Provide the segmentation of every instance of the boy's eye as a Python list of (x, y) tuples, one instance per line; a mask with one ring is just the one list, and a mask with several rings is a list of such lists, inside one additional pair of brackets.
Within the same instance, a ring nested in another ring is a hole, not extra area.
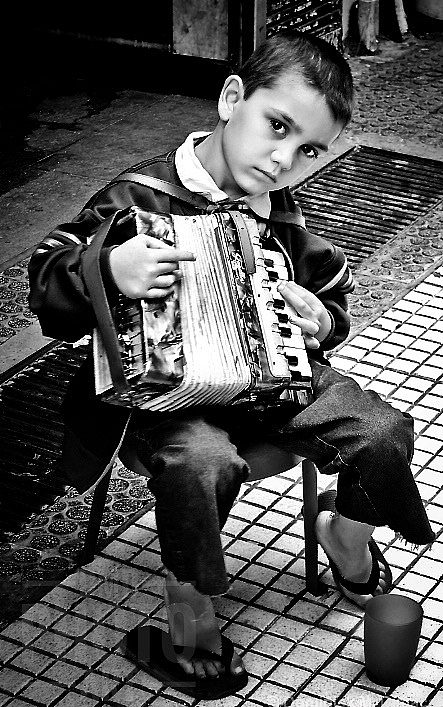
[(270, 122), (271, 126), (274, 131), (275, 132), (282, 136), (286, 135), (286, 126), (280, 121), (276, 119), (271, 119)]
[(317, 159), (319, 155), (318, 150), (314, 147), (311, 145), (305, 144), (300, 147), (300, 148), (305, 155), (310, 159)]

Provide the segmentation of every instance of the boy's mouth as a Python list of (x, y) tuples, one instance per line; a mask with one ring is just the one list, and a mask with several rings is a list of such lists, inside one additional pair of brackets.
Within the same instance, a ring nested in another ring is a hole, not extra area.
[(278, 182), (277, 181), (277, 177), (271, 173), (266, 171), (267, 170), (258, 169), (259, 172), (265, 176), (274, 183)]

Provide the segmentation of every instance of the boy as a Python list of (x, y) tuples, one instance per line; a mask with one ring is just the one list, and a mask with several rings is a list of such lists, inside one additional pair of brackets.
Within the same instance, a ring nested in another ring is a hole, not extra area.
[[(293, 321), (302, 329), (312, 369), (313, 402), (306, 408), (268, 406), (251, 412), (234, 408), (190, 409), (173, 413), (134, 412), (96, 401), (90, 360), (80, 371), (64, 402), (66, 425), (64, 464), (71, 483), (84, 492), (96, 481), (115, 454), (122, 438), (130, 439), (150, 475), (149, 486), (155, 496), (157, 528), (166, 573), (165, 596), (170, 636), (152, 627), (137, 628), (127, 636), (127, 655), (158, 678), (194, 696), (212, 698), (232, 694), (247, 683), (244, 665), (218, 627), (211, 598), (228, 590), (219, 532), (249, 471), (237, 448), (245, 437), (255, 434), (287, 450), (311, 458), (323, 473), (338, 473), (337, 495), (320, 497), (316, 532), (329, 560), (338, 589), (361, 607), (374, 595), (390, 590), (392, 579), (389, 567), (371, 536), (375, 526), (387, 525), (413, 544), (429, 544), (434, 538), (409, 466), (413, 450), (413, 426), (411, 418), (381, 401), (375, 392), (363, 392), (353, 380), (332, 370), (323, 354), (345, 340), (349, 332), (346, 296), (353, 286), (344, 254), (325, 240), (308, 233), (300, 224), (300, 212), (287, 189), (321, 153), (327, 151), (351, 118), (353, 91), (351, 74), (343, 57), (327, 43), (303, 34), (279, 34), (263, 43), (238, 73), (225, 80), (218, 104), (219, 121), (211, 134), (192, 134), (177, 150), (129, 169), (182, 187), (205, 203), (232, 201), (245, 204), (258, 220), (264, 247), (284, 253), (291, 278), (278, 289), (293, 311)], [(105, 218), (134, 204), (148, 211), (178, 214), (202, 213), (198, 207), (128, 180), (111, 183), (92, 198), (73, 222), (56, 228), (34, 253), (29, 269), (31, 287), (30, 306), (39, 317), (44, 335), (74, 341), (92, 330), (96, 322), (82, 274), (92, 256), (87, 244)], [(136, 235), (124, 232), (119, 245), (103, 248), (99, 257), (103, 281), (111, 305), (120, 291), (131, 298), (167, 298), (180, 278), (179, 261), (193, 259), (194, 255), (161, 244), (150, 236)], [(287, 224), (281, 221), (281, 212), (286, 212)]]

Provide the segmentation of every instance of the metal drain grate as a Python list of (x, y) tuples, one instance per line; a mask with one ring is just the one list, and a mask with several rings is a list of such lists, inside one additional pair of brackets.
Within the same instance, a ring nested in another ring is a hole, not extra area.
[(328, 239), (346, 252), (350, 264), (354, 266), (372, 254), (439, 202), (443, 196), (443, 166), (442, 162), (364, 146), (357, 146), (294, 189), (293, 196), (300, 205), (305, 216), (309, 230)]
[(0, 456), (0, 531), (9, 530), (17, 531), (23, 523), (46, 504), (51, 503), (65, 489), (58, 467), (63, 429), (59, 409), (69, 381), (86, 355), (83, 349), (60, 345), (41, 352), (36, 361), (29, 360), (20, 366), (18, 372), (10, 371), (9, 376), (0, 389), (0, 440), (2, 452)]
[[(74, 347), (68, 344), (51, 346), (34, 361), (29, 360), (0, 386), (0, 441), (2, 452), (0, 456), (0, 537), (7, 542), (11, 534), (21, 533), (23, 524), (27, 521), (41, 529), (44, 525), (36, 517), (44, 508), (46, 512), (58, 497), (66, 493), (66, 483), (59, 468), (63, 433), (63, 424), (60, 413), (60, 406), (69, 382), (87, 355), (87, 346)], [(138, 475), (126, 470), (123, 478), (137, 480), (137, 488), (129, 488), (130, 484), (126, 481), (118, 485), (115, 478), (109, 486), (120, 494), (107, 509), (114, 514), (116, 522), (108, 525), (120, 525), (125, 519), (124, 514), (137, 512), (153, 496), (147, 491), (145, 479), (140, 488)], [(73, 490), (69, 494), (75, 506), (87, 504), (89, 499), (79, 501), (79, 495)], [(75, 518), (83, 525), (87, 522), (89, 510), (82, 508), (82, 517)], [(129, 490), (131, 502), (122, 493), (125, 489)], [(72, 509), (68, 509), (67, 518), (74, 519)], [(59, 515), (51, 520), (67, 522)]]

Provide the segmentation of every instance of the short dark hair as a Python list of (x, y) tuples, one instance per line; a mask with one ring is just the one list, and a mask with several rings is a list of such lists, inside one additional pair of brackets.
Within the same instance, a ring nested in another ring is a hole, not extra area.
[(244, 96), (245, 100), (260, 87), (271, 88), (282, 75), (292, 71), (297, 72), (306, 82), (314, 87), (323, 95), (335, 119), (345, 126), (351, 120), (354, 98), (354, 91), (352, 75), (347, 61), (333, 45), (318, 37), (297, 31), (286, 30), (280, 32), (265, 40), (246, 61), (238, 72), (244, 83)]

